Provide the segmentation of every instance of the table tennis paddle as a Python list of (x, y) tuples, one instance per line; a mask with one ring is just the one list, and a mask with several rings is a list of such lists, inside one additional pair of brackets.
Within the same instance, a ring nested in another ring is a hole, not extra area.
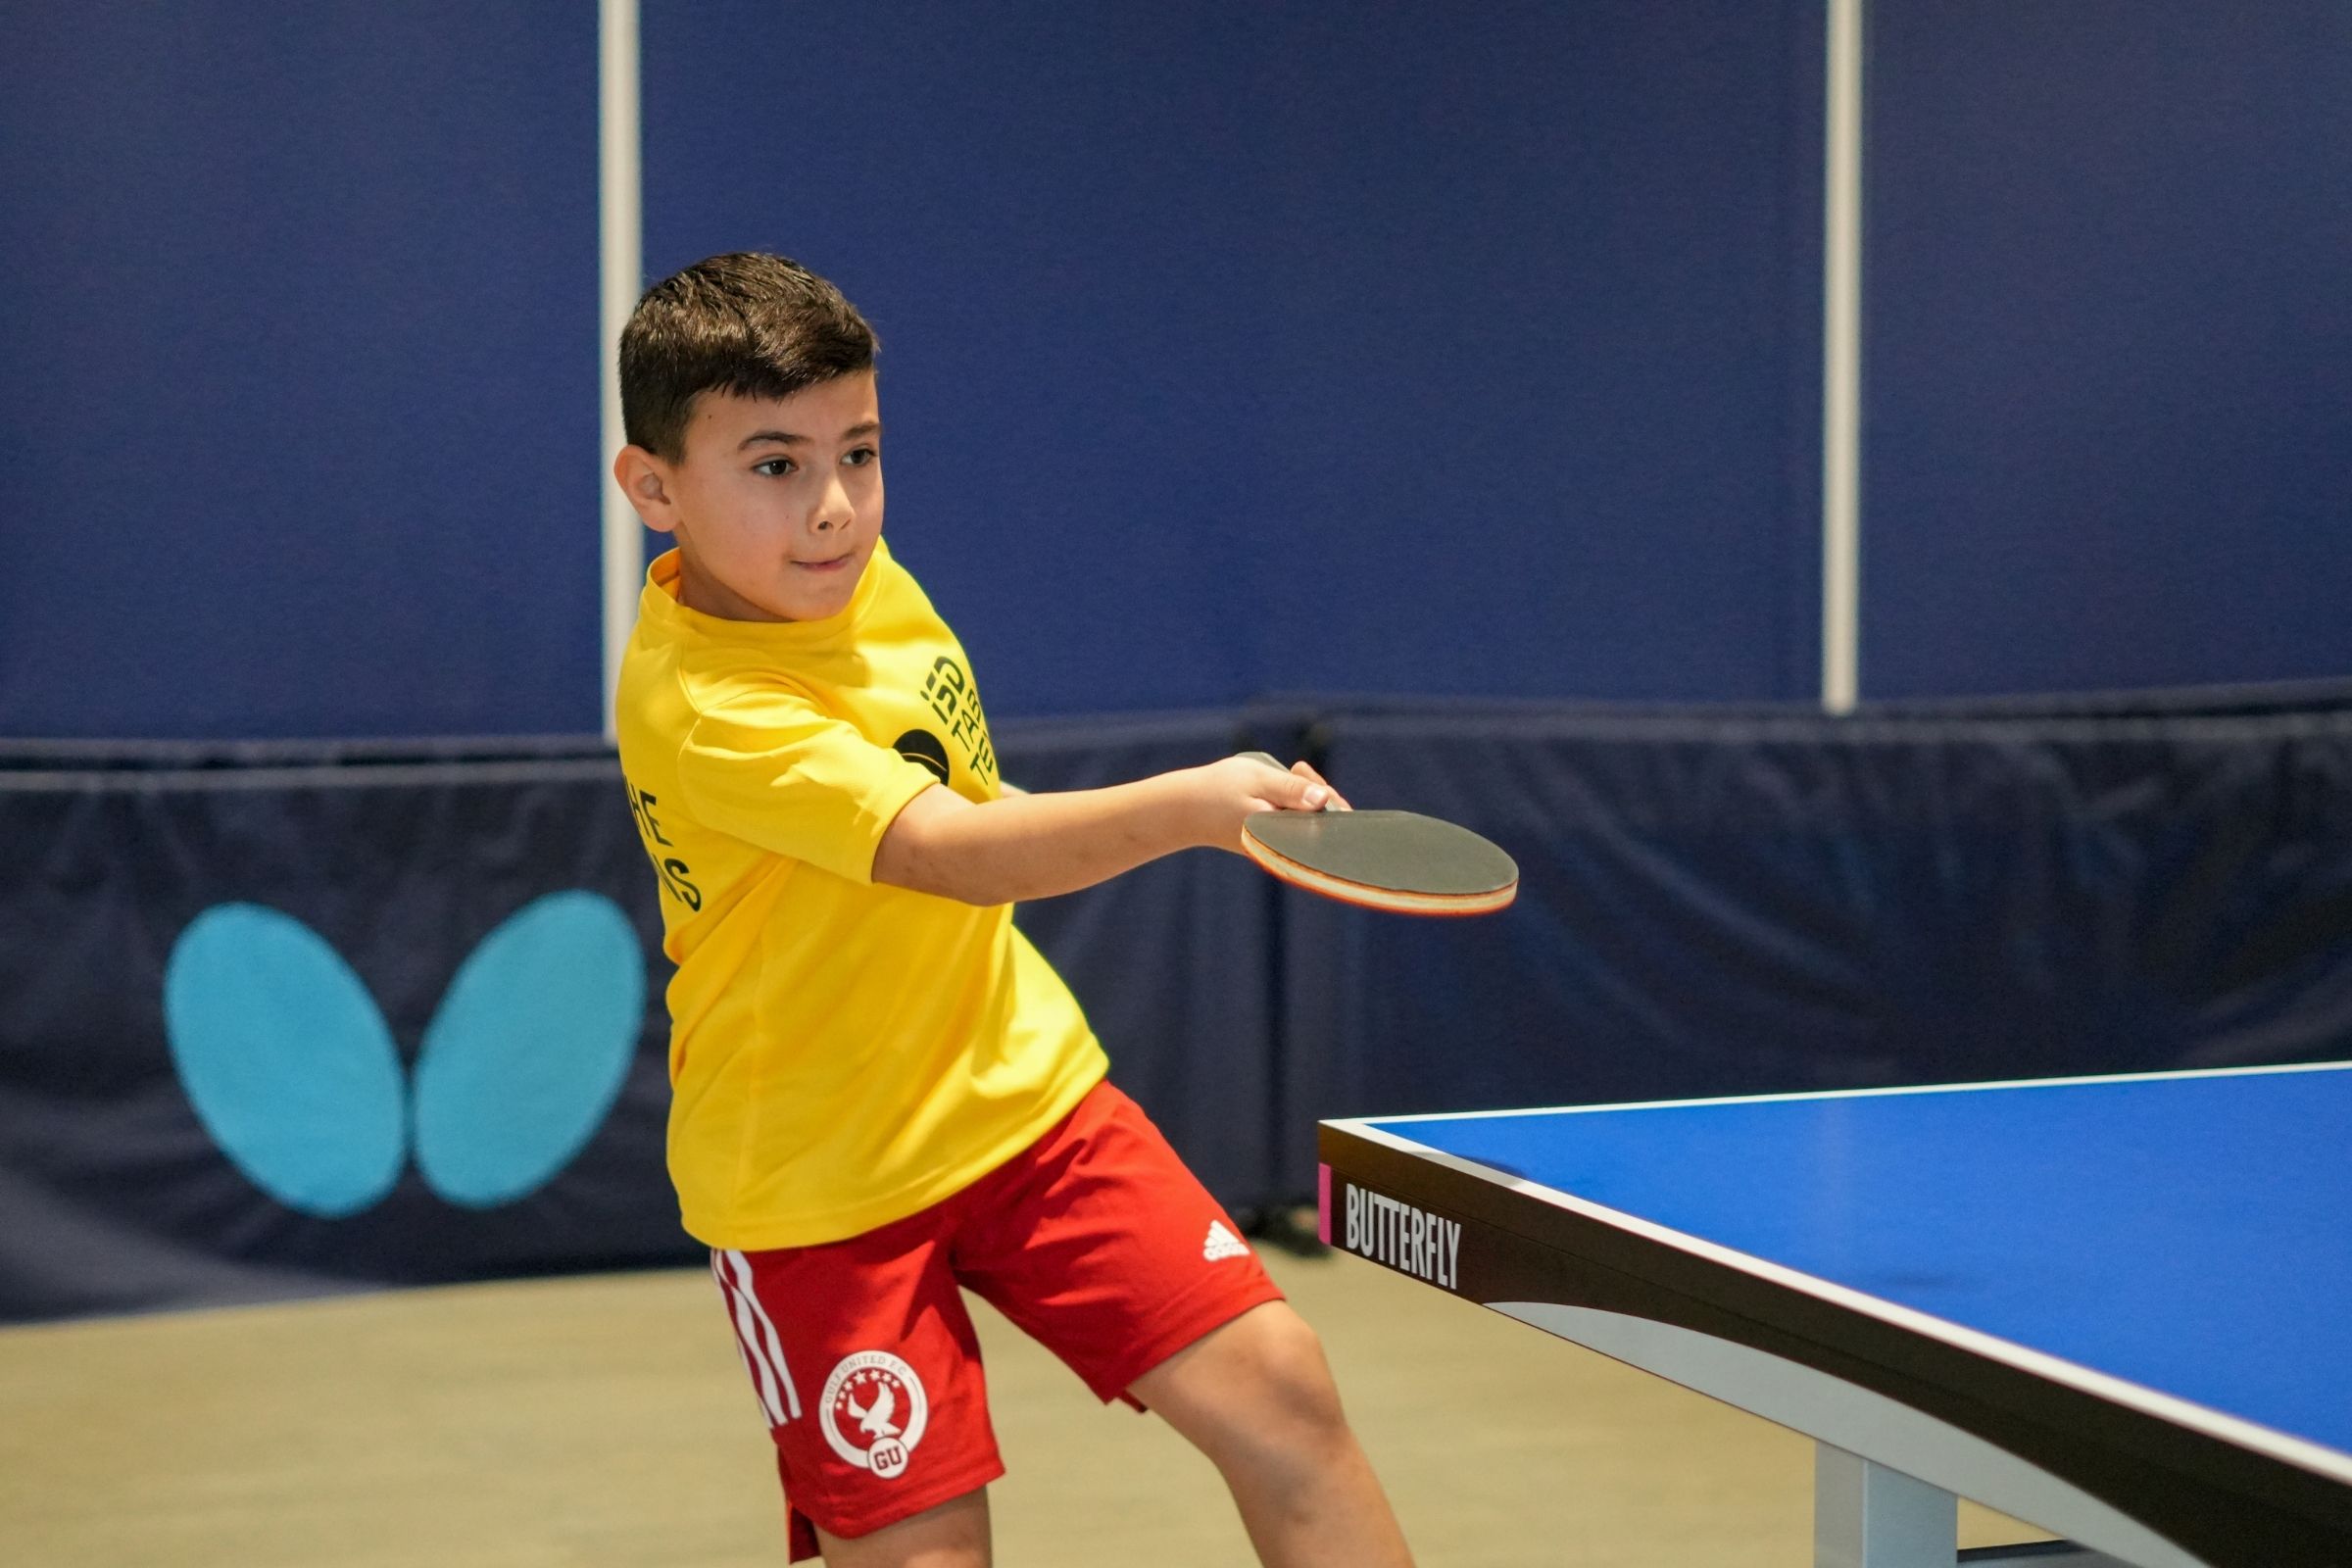
[[(1247, 817), (1241, 847), (1253, 861), (1282, 881), (1339, 901), (1392, 912), (1444, 916), (1479, 914), (1500, 909), (1514, 901), (1518, 883), (1517, 865), (1504, 851), (1471, 830), (1438, 818), (1402, 810), (1275, 810)], [(1241, 754), (1279, 771), (1287, 771), (1274, 758), (1259, 751)]]

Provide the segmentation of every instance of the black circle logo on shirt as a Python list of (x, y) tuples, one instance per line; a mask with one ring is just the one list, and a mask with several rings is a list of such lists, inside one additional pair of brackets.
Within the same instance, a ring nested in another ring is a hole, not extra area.
[(926, 768), (943, 784), (950, 783), (950, 767), (949, 755), (944, 741), (927, 730), (917, 728), (906, 732), (893, 743), (894, 750), (903, 757)]

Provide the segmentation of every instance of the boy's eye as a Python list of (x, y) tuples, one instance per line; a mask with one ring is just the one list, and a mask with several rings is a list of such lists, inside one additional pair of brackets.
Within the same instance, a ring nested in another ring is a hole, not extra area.
[(877, 460), (879, 455), (876, 450), (870, 447), (861, 447), (852, 450), (844, 459), (845, 464), (854, 466), (863, 466)]
[(753, 471), (763, 476), (779, 477), (794, 471), (795, 466), (791, 459), (778, 457), (766, 460), (755, 465)]

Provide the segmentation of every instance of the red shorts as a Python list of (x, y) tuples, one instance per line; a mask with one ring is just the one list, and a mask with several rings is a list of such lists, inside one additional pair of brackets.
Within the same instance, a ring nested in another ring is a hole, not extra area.
[(811, 1520), (839, 1538), (862, 1536), (979, 1488), (1004, 1473), (986, 1406), (979, 1344), (957, 1289), (968, 1288), (1058, 1356), (1104, 1401), (1125, 1396), (1134, 1380), (1216, 1327), (1281, 1295), (1226, 1215), (1130, 1098), (1105, 1082), (1034, 1145), (950, 1199), (911, 1216), (833, 1244), (761, 1252), (713, 1251), (713, 1265), (776, 1451), (790, 1515), (791, 1561), (818, 1554)]

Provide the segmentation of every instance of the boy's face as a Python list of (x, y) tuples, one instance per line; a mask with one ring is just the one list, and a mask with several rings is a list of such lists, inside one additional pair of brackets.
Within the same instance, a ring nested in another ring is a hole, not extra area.
[(808, 621), (838, 614), (848, 607), (881, 533), (884, 501), (876, 379), (871, 371), (839, 377), (775, 401), (707, 391), (694, 401), (681, 460), (672, 464), (635, 447), (623, 449), (614, 473), (648, 526), (675, 535), (681, 554), (681, 598), (688, 608), (725, 618), (756, 621)]

